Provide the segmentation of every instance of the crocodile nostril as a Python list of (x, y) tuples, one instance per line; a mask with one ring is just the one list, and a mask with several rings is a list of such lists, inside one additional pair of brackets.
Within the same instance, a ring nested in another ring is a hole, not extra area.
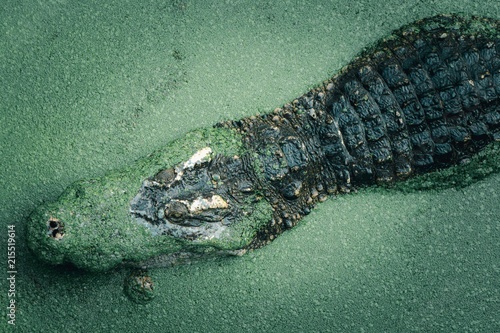
[(63, 238), (64, 234), (64, 224), (59, 219), (52, 217), (47, 221), (47, 235), (52, 238), (59, 240), (59, 239)]

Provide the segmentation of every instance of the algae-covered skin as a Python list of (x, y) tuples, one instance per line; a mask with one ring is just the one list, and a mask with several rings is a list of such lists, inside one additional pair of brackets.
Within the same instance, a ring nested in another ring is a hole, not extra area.
[[(329, 195), (348, 192), (359, 187), (380, 183), (385, 184), (465, 163), (493, 141), (500, 141), (500, 23), (493, 19), (441, 15), (419, 21), (401, 28), (366, 51), (329, 80), (271, 113), (223, 123), (212, 129), (194, 131), (129, 167), (97, 179), (78, 182), (66, 190), (58, 201), (39, 207), (30, 218), (28, 236), (31, 249), (46, 261), (56, 264), (68, 262), (87, 270), (102, 271), (123, 263), (144, 267), (167, 265), (188, 260), (239, 253), (266, 245), (287, 229), (291, 228), (319, 202), (324, 201)], [(498, 145), (488, 150), (496, 153)]]
[[(250, 242), (262, 223), (270, 219), (270, 209), (264, 201), (252, 208), (252, 213), (242, 216), (222, 232), (217, 239), (200, 238), (194, 241), (168, 236), (160, 237), (146, 226), (138, 222), (131, 212), (131, 203), (145, 180), (151, 178), (160, 171), (187, 161), (200, 150), (210, 146), (213, 155), (234, 157), (243, 154), (241, 138), (235, 131), (220, 128), (216, 129), (202, 129), (191, 132), (184, 137), (169, 144), (162, 149), (138, 161), (128, 168), (113, 172), (101, 178), (79, 181), (67, 188), (57, 201), (40, 206), (30, 216), (28, 227), (28, 244), (35, 254), (45, 261), (54, 264), (70, 263), (82, 269), (93, 271), (103, 271), (125, 262), (140, 262), (146, 259), (160, 255), (167, 256), (169, 260), (179, 261), (186, 257), (183, 253), (192, 253), (196, 256), (203, 257), (212, 253), (223, 254), (240, 249)], [(177, 254), (169, 258), (168, 254)]]

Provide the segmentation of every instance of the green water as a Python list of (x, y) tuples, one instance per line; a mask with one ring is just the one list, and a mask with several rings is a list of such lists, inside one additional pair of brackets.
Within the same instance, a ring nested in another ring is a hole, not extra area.
[(1, 240), (4, 276), (0, 285), (1, 332), (14, 330), (7, 322), (7, 225), (16, 225), (16, 332), (496, 332), (500, 331), (500, 177), (498, 173), (463, 188), (432, 189), (407, 192), (374, 189), (332, 199), (320, 205), (298, 227), (282, 235), (271, 245), (242, 257), (150, 271), (155, 283), (156, 299), (144, 307), (131, 302), (121, 292), (126, 269), (96, 275), (40, 263), (25, 248), (24, 224), (27, 216), (40, 202), (56, 199), (67, 185), (79, 179), (103, 175), (106, 171), (123, 166), (195, 128), (210, 126), (220, 120), (235, 119), (261, 112), (267, 112), (302, 94), (346, 64), (364, 47), (403, 24), (438, 13), (459, 12), (500, 18), (500, 8), (496, 1), (350, 1), (89, 1), (81, 2), (60, 0), (24, 1), (4, 0), (0, 5), (0, 200)]

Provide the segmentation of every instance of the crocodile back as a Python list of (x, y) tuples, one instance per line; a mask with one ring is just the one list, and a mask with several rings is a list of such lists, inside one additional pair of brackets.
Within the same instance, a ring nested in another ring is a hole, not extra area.
[(499, 21), (491, 19), (441, 15), (422, 20), (403, 27), (365, 51), (332, 78), (270, 114), (255, 116), (222, 124), (243, 134), (244, 143), (253, 157), (254, 169), (260, 177), (264, 197), (273, 205), (274, 219), (258, 236), (253, 246), (258, 247), (269, 241), (271, 237), (294, 225), (319, 201), (323, 201), (330, 194), (349, 191), (356, 187), (405, 179), (413, 175), (451, 166), (464, 161), (492, 141), (500, 139), (500, 40)]
[[(498, 33), (498, 24), (495, 20), (476, 19), (482, 22), (469, 21), (453, 16), (440, 16), (418, 22), (403, 28), (364, 54), (332, 79), (325, 107), (326, 112), (333, 117), (341, 135), (341, 140), (337, 140), (345, 149), (348, 170), (358, 183), (406, 178), (411, 175), (449, 166), (465, 160), (494, 139), (499, 139), (500, 116), (499, 112), (500, 80), (500, 39), (486, 30), (474, 29), (474, 22)], [(332, 156), (329, 139), (325, 136), (322, 141), (326, 156)]]

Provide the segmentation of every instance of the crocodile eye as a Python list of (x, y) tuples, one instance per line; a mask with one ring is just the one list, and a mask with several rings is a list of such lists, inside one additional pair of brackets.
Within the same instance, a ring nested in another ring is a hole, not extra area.
[(160, 183), (167, 184), (174, 180), (176, 173), (174, 169), (173, 168), (169, 168), (169, 169), (162, 170), (156, 174), (153, 178), (156, 181)]
[(187, 207), (182, 203), (175, 201), (172, 202), (166, 205), (165, 212), (165, 217), (167, 217), (173, 223), (177, 223), (182, 222), (182, 221), (186, 216), (188, 212)]

